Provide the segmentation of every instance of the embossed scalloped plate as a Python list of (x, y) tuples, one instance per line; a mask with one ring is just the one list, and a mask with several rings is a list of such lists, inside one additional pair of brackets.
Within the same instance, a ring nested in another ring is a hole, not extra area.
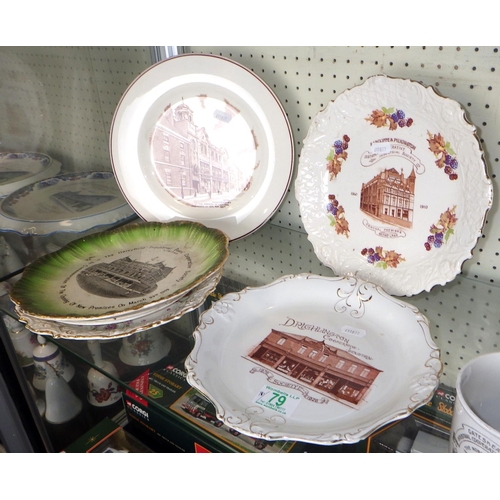
[(15, 231), (20, 234), (45, 235), (57, 232), (78, 232), (127, 220), (135, 216), (135, 213), (123, 197), (112, 172), (108, 171), (85, 171), (58, 175), (22, 187), (3, 199), (0, 204), (0, 223), (3, 230)]
[(342, 93), (313, 119), (302, 149), (295, 186), (295, 191), (304, 227), (319, 259), (339, 276), (354, 275), (380, 285), (391, 295), (410, 296), (452, 280), (460, 271), (464, 261), (470, 258), (482, 230), (487, 212), (491, 206), (493, 193), (491, 180), (487, 176), (484, 158), (473, 125), (468, 121), (462, 108), (456, 101), (438, 95), (434, 89), (412, 81), (379, 75), (370, 78), (360, 85)]
[(194, 222), (178, 221), (169, 223), (135, 223), (117, 229), (100, 232), (74, 241), (57, 251), (40, 258), (28, 266), (10, 291), (10, 297), (19, 310), (35, 317), (79, 324), (85, 321), (103, 323), (108, 319), (136, 311), (138, 316), (185, 294), (222, 268), (228, 256), (228, 237), (223, 232)]
[[(430, 400), (438, 384), (442, 368), (439, 351), (430, 337), (428, 321), (415, 307), (388, 295), (377, 285), (353, 277), (327, 278), (309, 274), (283, 277), (264, 287), (247, 288), (240, 292), (226, 295), (201, 315), (200, 322), (194, 333), (195, 345), (185, 363), (189, 383), (208, 397), (215, 405), (218, 418), (228, 426), (252, 437), (273, 440), (285, 439), (329, 445), (356, 442), (367, 437), (378, 428), (390, 422), (403, 418)], [(280, 408), (265, 406), (260, 398), (267, 390), (285, 397)]]
[(48, 177), (58, 174), (61, 168), (60, 162), (43, 153), (35, 152), (0, 152), (0, 197), (5, 196), (22, 187)]
[(294, 148), (291, 130), (285, 111), (269, 86), (253, 72), (233, 60), (210, 54), (184, 54), (160, 62), (150, 67), (135, 79), (121, 98), (114, 115), (110, 136), (110, 150), (113, 169), (124, 196), (140, 217), (149, 221), (193, 220), (224, 231), (232, 241), (246, 236), (262, 226), (276, 211), (287, 192), (293, 172)]

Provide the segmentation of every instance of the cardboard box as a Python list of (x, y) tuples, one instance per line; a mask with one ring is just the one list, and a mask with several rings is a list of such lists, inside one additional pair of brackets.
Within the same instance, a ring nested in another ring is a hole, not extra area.
[(449, 438), (456, 390), (441, 383), (430, 401), (425, 405), (419, 408), (408, 417), (383, 427), (374, 433), (362, 443), (364, 451), (371, 453), (389, 453), (442, 452), (447, 449), (447, 445)]
[(152, 451), (142, 443), (128, 433), (119, 425), (110, 419), (106, 418), (99, 423), (66, 448), (62, 453), (151, 453)]
[(455, 389), (449, 386), (440, 383), (431, 400), (425, 405), (415, 411), (415, 415), (432, 423), (443, 427), (449, 430), (451, 428), (451, 424), (456, 393)]
[[(169, 365), (156, 372), (146, 371), (129, 385), (138, 392), (127, 390), (123, 395), (127, 415), (131, 424), (136, 426), (142, 431), (168, 446), (181, 452), (264, 452), (271, 453), (288, 452), (296, 445), (292, 441), (269, 441), (261, 439), (254, 439), (236, 432), (225, 425), (216, 418), (214, 405), (187, 382), (183, 364), (176, 365)], [(148, 395), (147, 399), (139, 395)]]

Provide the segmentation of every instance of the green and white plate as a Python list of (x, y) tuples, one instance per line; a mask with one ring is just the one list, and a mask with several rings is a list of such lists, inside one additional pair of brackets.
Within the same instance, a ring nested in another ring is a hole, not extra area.
[(155, 309), (139, 317), (126, 319), (118, 318), (113, 322), (102, 324), (72, 324), (30, 316), (16, 308), (20, 321), (26, 323), (26, 327), (31, 331), (43, 335), (47, 335), (57, 338), (77, 340), (102, 340), (126, 337), (139, 332), (160, 326), (181, 317), (185, 314), (199, 307), (216, 287), (222, 276), (221, 270), (208, 278), (177, 300), (160, 309)]
[(139, 311), (182, 296), (222, 268), (228, 256), (228, 236), (220, 230), (209, 228), (199, 223), (186, 221), (178, 221), (169, 223), (136, 223), (116, 229), (100, 232), (74, 241), (57, 251), (40, 258), (26, 268), (21, 278), (12, 288), (10, 296), (18, 311), (33, 317), (69, 322), (74, 321), (79, 324), (100, 319), (105, 323), (107, 318), (119, 316), (134, 310)]

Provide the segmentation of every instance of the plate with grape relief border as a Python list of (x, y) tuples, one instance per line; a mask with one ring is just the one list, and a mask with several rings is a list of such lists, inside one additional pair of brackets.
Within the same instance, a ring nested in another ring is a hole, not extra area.
[(405, 417), (430, 400), (438, 384), (442, 369), (440, 353), (430, 336), (428, 321), (415, 307), (387, 294), (377, 285), (354, 277), (328, 278), (310, 274), (285, 276), (265, 286), (244, 288), (241, 292), (227, 294), (202, 313), (194, 335), (194, 348), (185, 361), (188, 382), (213, 402), (219, 419), (231, 428), (255, 438), (301, 441), (326, 445), (357, 442), (385, 424)]
[(352, 275), (380, 284), (390, 295), (410, 296), (451, 281), (461, 270), (464, 261), (469, 259), (480, 235), (493, 199), (492, 183), (487, 173), (485, 159), (473, 125), (458, 102), (440, 95), (433, 88), (411, 80), (377, 75), (342, 93), (315, 116), (304, 141), (298, 168), (295, 190), (304, 227), (319, 259), (339, 276)]

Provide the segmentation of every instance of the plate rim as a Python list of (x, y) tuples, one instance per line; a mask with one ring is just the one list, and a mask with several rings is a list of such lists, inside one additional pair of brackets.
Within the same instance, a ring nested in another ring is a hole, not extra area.
[[(236, 241), (246, 237), (258, 230), (275, 214), (283, 202), (289, 191), (293, 179), (295, 162), (295, 148), (293, 132), (287, 113), (275, 92), (261, 77), (239, 62), (226, 57), (214, 54), (196, 53), (187, 53), (173, 56), (164, 60), (159, 61), (153, 64), (137, 76), (132, 81), (120, 98), (112, 118), (109, 136), (109, 146), (111, 165), (117, 179), (118, 184), (124, 197), (140, 218), (147, 220), (146, 215), (140, 213), (130, 195), (120, 181), (120, 170), (117, 163), (114, 143), (118, 134), (117, 125), (123, 107), (131, 91), (139, 81), (153, 71), (157, 71), (159, 67), (166, 65), (173, 61), (186, 60), (194, 58), (206, 59), (211, 58), (237, 68), (250, 78), (259, 83), (274, 101), (289, 140), (287, 142), (288, 149), (287, 154), (287, 178), (272, 206), (258, 221), (245, 230), (236, 230), (241, 223), (237, 222), (230, 231), (220, 224), (221, 217), (210, 219), (204, 219), (203, 223), (210, 227), (221, 229), (229, 235), (230, 241)], [(164, 221), (183, 220), (183, 213), (177, 213)], [(274, 157), (278, 157), (277, 151)], [(234, 230), (235, 234), (229, 234)]]

